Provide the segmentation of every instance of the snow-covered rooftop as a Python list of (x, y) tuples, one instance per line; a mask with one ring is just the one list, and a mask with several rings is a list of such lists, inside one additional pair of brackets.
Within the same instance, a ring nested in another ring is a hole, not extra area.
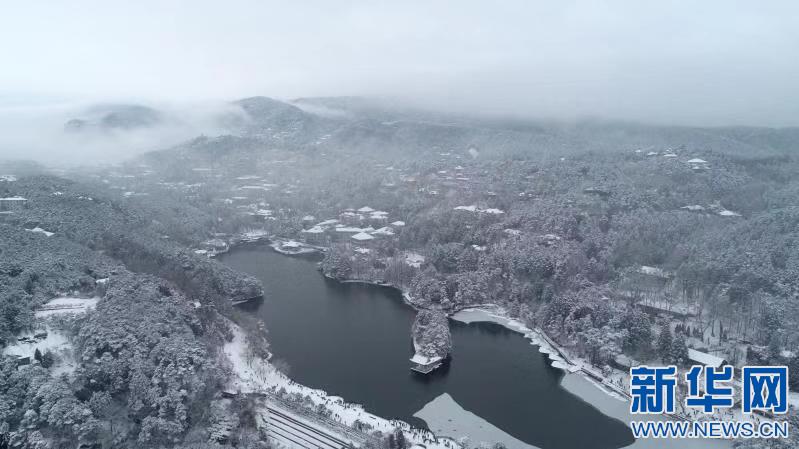
[(375, 237), (371, 235), (364, 232), (360, 232), (350, 237), (352, 238), (359, 241), (365, 241), (374, 239)]
[(694, 158), (689, 160), (688, 159), (687, 163), (692, 164), (705, 164), (708, 162), (704, 160), (699, 158)]
[(368, 228), (351, 227), (347, 226), (337, 226), (336, 228), (336, 232), (351, 233), (355, 233), (370, 232), (374, 229), (370, 227)]
[(375, 210), (368, 206), (364, 206), (357, 210), (358, 212), (365, 213), (370, 213), (375, 211)]
[(689, 348), (688, 351), (688, 356), (689, 360), (708, 366), (711, 366), (717, 368), (721, 366), (725, 363), (725, 359), (704, 352)]
[(680, 208), (683, 209), (691, 211), (700, 211), (705, 210), (705, 207), (701, 205), (687, 205)]
[(31, 229), (27, 229), (27, 231), (35, 233), (39, 233), (43, 234), (47, 237), (54, 235), (54, 233), (43, 229), (42, 228), (37, 226), (37, 227)]
[(425, 257), (419, 254), (415, 253), (410, 253), (410, 252), (406, 254), (405, 259), (406, 264), (413, 267), (418, 268), (425, 262)]
[(391, 228), (387, 227), (382, 227), (372, 232), (373, 235), (384, 235), (389, 236), (394, 235), (394, 231)]
[(316, 226), (323, 227), (330, 226), (338, 223), (340, 221), (336, 219), (328, 219), (317, 224)]
[(443, 359), (438, 356), (428, 357), (417, 353), (409, 360), (413, 363), (421, 365), (430, 365), (441, 361)]
[(400, 220), (390, 223), (390, 224), (396, 227), (401, 227), (406, 225), (407, 224), (403, 221), (398, 221)]

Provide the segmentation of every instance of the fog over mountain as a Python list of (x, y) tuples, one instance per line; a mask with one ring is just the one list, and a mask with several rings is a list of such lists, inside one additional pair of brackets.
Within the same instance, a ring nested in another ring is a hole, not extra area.
[(233, 117), (242, 117), (243, 111), (234, 104), (226, 102), (198, 102), (175, 104), (152, 103), (147, 105), (135, 103), (110, 103), (64, 102), (50, 103), (46, 102), (29, 105), (20, 104), (0, 106), (0, 159), (32, 159), (50, 165), (64, 165), (68, 166), (113, 163), (156, 148), (165, 148), (200, 135), (214, 136), (230, 132), (226, 125)]
[(142, 1), (122, 7), (94, 0), (71, 3), (18, 2), (4, 7), (0, 20), (0, 51), (5, 67), (0, 73), (0, 98), (13, 98), (17, 104), (44, 96), (106, 102), (147, 103), (162, 101), (230, 100), (257, 94), (281, 98), (352, 95), (386, 97), (428, 108), (482, 114), (565, 119), (596, 117), (670, 124), (712, 126), (727, 125), (796, 126), (799, 122), (799, 63), (794, 52), (799, 46), (799, 5), (794, 2), (667, 1), (654, 3), (623, 0), (599, 3), (580, 1), (554, 2), (508, 1), (486, 7), (484, 2), (310, 2), (288, 5), (275, 1), (189, 2)]

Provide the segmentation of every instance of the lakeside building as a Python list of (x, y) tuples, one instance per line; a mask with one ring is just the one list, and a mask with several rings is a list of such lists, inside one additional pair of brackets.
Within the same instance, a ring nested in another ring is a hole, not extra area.
[(415, 354), (412, 358), (408, 359), (412, 362), (411, 370), (423, 374), (428, 374), (436, 369), (441, 366), (443, 360), (440, 356), (429, 357), (419, 354)]

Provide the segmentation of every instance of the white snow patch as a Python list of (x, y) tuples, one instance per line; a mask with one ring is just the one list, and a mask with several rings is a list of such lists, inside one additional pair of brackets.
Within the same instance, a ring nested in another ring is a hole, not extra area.
[(364, 241), (373, 240), (375, 237), (371, 235), (364, 232), (359, 232), (359, 233), (353, 235), (351, 238), (358, 241)]
[(447, 393), (443, 393), (412, 415), (425, 421), (430, 429), (437, 434), (457, 438), (464, 436), (468, 437), (474, 447), (492, 447), (494, 443), (501, 442), (509, 449), (534, 449), (535, 447), (517, 439), (503, 431), (477, 415), (464, 409)]
[(42, 330), (32, 333), (19, 334), (16, 338), (27, 338), (27, 341), (18, 341), (3, 348), (2, 354), (7, 356), (30, 357), (33, 364), (36, 348), (42, 353), (49, 351), (56, 355), (58, 361), (51, 369), (51, 374), (55, 376), (65, 373), (70, 373), (75, 370), (76, 364), (72, 350), (73, 346), (64, 334), (51, 328), (47, 325), (44, 330), (48, 335), (43, 338), (35, 338), (33, 334), (42, 332)]
[(420, 267), (425, 261), (425, 257), (417, 253), (408, 252), (405, 256), (405, 263), (410, 266), (417, 268), (421, 268)]
[(687, 205), (680, 208), (683, 209), (690, 211), (701, 211), (705, 210), (705, 207), (701, 205)]
[(53, 232), (47, 231), (37, 226), (37, 227), (30, 229), (26, 229), (27, 231), (35, 233), (39, 233), (43, 234), (47, 237), (51, 237), (55, 233)]
[(60, 297), (52, 300), (37, 309), (35, 312), (35, 317), (42, 317), (59, 314), (77, 314), (84, 313), (89, 310), (95, 308), (100, 299), (99, 297), (86, 298), (64, 297)]

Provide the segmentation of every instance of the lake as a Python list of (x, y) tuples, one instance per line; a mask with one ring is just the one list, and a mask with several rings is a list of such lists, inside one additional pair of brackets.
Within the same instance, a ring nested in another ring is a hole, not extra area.
[(606, 415), (561, 387), (562, 371), (549, 366), (547, 359), (520, 334), (493, 323), (465, 323), (450, 321), (453, 343), (452, 357), (449, 363), (428, 376), (411, 373), (409, 359), (413, 354), (410, 332), (415, 313), (396, 289), (356, 283), (342, 283), (327, 279), (318, 271), (314, 257), (291, 257), (279, 254), (264, 246), (244, 246), (221, 257), (222, 263), (263, 280), (265, 298), (239, 306), (261, 318), (265, 323), (274, 356), (288, 363), (290, 377), (299, 383), (343, 397), (346, 401), (363, 404), (368, 411), (386, 418), (397, 418), (421, 427), (426, 424), (412, 415), (445, 392), (465, 409), (519, 440), (544, 449), (618, 448), (633, 443), (632, 434), (625, 424)]

